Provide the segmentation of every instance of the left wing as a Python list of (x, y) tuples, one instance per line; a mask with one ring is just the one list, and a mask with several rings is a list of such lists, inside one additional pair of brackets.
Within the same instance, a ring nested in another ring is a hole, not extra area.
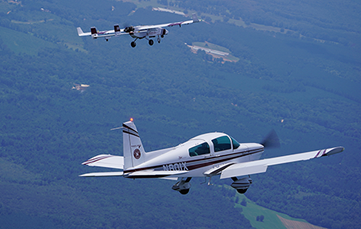
[(119, 26), (120, 25), (114, 25), (114, 30), (101, 31), (97, 31), (95, 27), (93, 27), (91, 28), (91, 32), (85, 32), (85, 34), (81, 28), (82, 27), (77, 27), (77, 30), (78, 36), (91, 36), (94, 38), (98, 38), (102, 37), (109, 38), (112, 36), (114, 36), (124, 35), (129, 34), (124, 32), (124, 29), (120, 29)]
[(190, 24), (195, 23), (202, 21), (203, 20), (199, 20), (195, 13), (192, 16), (192, 20), (182, 21), (183, 22), (178, 22), (163, 24), (155, 25), (137, 26), (138, 30), (142, 30), (155, 28), (170, 27), (178, 25), (178, 26)]
[(149, 170), (151, 171), (138, 171), (126, 174), (124, 174), (125, 177), (130, 178), (159, 178), (172, 177), (182, 175), (188, 173), (188, 171), (155, 171)]
[(102, 177), (119, 176), (123, 176), (127, 178), (161, 178), (165, 179), (176, 180), (178, 175), (181, 175), (186, 173), (189, 171), (138, 171), (136, 172), (128, 173), (124, 174), (124, 172), (104, 172), (90, 173), (79, 175), (82, 177)]
[(78, 176), (85, 177), (103, 177), (118, 176), (123, 176), (123, 172), (99, 172), (97, 173), (89, 173), (80, 175)]
[(291, 155), (272, 158), (266, 159), (247, 162), (234, 164), (227, 167), (222, 171), (220, 179), (248, 175), (266, 172), (268, 166), (293, 162), (298, 161), (307, 160), (324, 156), (329, 156), (338, 153), (342, 152), (344, 149), (342, 146), (337, 147), (319, 150), (308, 152)]

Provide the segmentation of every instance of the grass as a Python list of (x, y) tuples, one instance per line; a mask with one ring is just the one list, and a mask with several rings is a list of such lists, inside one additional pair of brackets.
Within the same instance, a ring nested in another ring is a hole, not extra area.
[(207, 42), (193, 42), (192, 44), (193, 46), (197, 46), (210, 49), (219, 51), (229, 53), (227, 54), (230, 54), (225, 57), (224, 58), (228, 60), (236, 62), (239, 61), (239, 58), (232, 56), (230, 50), (224, 47)]
[(230, 50), (224, 47), (217, 45), (207, 42), (193, 42), (192, 45), (202, 47), (211, 49), (224, 52), (230, 53)]
[[(308, 223), (308, 222), (302, 219), (293, 218), (285, 214), (274, 211), (260, 206), (255, 203), (249, 199), (244, 195), (235, 192), (236, 194), (234, 198), (235, 198), (236, 202), (235, 204), (235, 208), (242, 208), (242, 213), (250, 222), (252, 226), (258, 229), (271, 229), (275, 228), (282, 229), (282, 228), (286, 229), (286, 228), (278, 216), (280, 216), (285, 219), (300, 222)], [(263, 214), (264, 218), (263, 222), (257, 221), (257, 216), (261, 216)], [(247, 205), (245, 206), (241, 205), (242, 200), (245, 199), (247, 203)], [(230, 186), (224, 186), (227, 188), (232, 189)]]

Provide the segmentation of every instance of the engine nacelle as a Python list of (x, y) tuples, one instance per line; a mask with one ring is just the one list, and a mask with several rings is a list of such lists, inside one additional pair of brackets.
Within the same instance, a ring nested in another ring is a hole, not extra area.
[(91, 33), (92, 35), (97, 34), (97, 30), (96, 27), (91, 27)]
[(245, 177), (240, 179), (235, 178), (231, 178), (235, 181), (231, 184), (231, 187), (235, 188), (239, 193), (244, 194), (250, 186), (252, 183), (252, 179), (249, 177)]
[(114, 29), (115, 33), (120, 32), (120, 28), (118, 24), (116, 24), (115, 26), (114, 24)]
[(135, 32), (134, 31), (134, 27), (132, 26), (128, 27), (126, 27), (124, 28), (124, 32), (129, 33)]

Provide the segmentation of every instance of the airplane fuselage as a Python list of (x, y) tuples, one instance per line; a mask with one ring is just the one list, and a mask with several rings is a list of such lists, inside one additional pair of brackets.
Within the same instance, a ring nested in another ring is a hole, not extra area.
[[(241, 144), (237, 143), (231, 144), (236, 141), (224, 133), (210, 133), (195, 137), (186, 142), (175, 147), (159, 151), (147, 152), (146, 154), (151, 158), (145, 162), (133, 167), (124, 170), (124, 176), (130, 178), (144, 178), (133, 172), (150, 171), (170, 171), (185, 172), (182, 176), (182, 174), (177, 175), (177, 177), (200, 177), (218, 175), (217, 169), (237, 163), (246, 162), (259, 159), (263, 153), (264, 149), (262, 145), (257, 143), (247, 143)], [(217, 144), (217, 139), (222, 139), (225, 143), (221, 144)], [(155, 156), (152, 158), (152, 154)]]
[(274, 131), (271, 131), (265, 139), (260, 143), (239, 143), (233, 138), (227, 134), (218, 132), (203, 134), (195, 137), (179, 145), (174, 147), (150, 152), (146, 152), (144, 148), (136, 127), (132, 120), (122, 124), (123, 134), (123, 156), (118, 156), (103, 154), (94, 157), (82, 163), (85, 165), (119, 169), (123, 171), (119, 172), (111, 172), (89, 173), (81, 175), (87, 177), (121, 176), (127, 178), (160, 178), (178, 180), (172, 187), (173, 190), (178, 191), (182, 194), (187, 194), (190, 189), (190, 180), (194, 177), (202, 177), (209, 178), (208, 184), (210, 184), (211, 177), (220, 175), (220, 179), (230, 178), (233, 180), (232, 187), (242, 194), (246, 192), (252, 183), (251, 174), (265, 173), (269, 166), (313, 159), (336, 154), (345, 150), (342, 146), (277, 157), (264, 159), (260, 159), (265, 148), (276, 147), (279, 143), (278, 137)]
[(158, 36), (159, 38), (159, 36), (163, 37), (163, 36), (168, 34), (168, 30), (161, 28), (160, 28), (142, 29), (141, 27), (139, 28), (135, 27), (134, 30), (135, 31), (129, 32), (129, 34), (132, 38), (136, 38), (141, 39), (148, 37), (150, 38)]

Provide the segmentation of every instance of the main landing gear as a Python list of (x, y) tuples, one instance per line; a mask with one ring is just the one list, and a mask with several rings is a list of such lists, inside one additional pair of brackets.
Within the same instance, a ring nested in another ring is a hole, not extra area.
[(135, 40), (131, 42), (131, 47), (134, 47), (132, 48), (136, 47), (136, 43), (135, 42), (138, 38), (135, 39)]
[[(134, 47), (132, 48), (136, 47), (136, 42), (134, 41), (131, 42), (131, 47)], [(154, 41), (150, 39), (151, 40), (147, 40), (149, 41), (149, 45), (152, 46), (154, 43)], [(159, 42), (160, 42), (160, 41), (159, 40)]]
[(178, 191), (183, 195), (187, 194), (189, 191), (190, 187), (190, 183), (189, 183), (192, 178), (190, 177), (189, 177), (185, 180), (183, 180), (183, 178), (175, 184), (173, 185), (172, 189), (176, 191)]
[[(154, 44), (154, 40), (146, 38), (147, 39), (150, 46), (152, 46)], [(135, 40), (131, 42), (131, 47), (134, 47), (132, 48), (136, 47), (136, 42), (135, 41), (139, 38), (135, 39)], [(161, 40), (158, 36), (157, 41), (159, 44)], [(141, 37), (140, 39), (142, 39)]]
[(236, 189), (238, 193), (243, 194), (245, 193), (252, 183), (252, 180), (249, 175), (249, 177), (246, 177), (239, 179), (236, 177), (232, 177), (233, 182), (234, 181), (230, 186)]

